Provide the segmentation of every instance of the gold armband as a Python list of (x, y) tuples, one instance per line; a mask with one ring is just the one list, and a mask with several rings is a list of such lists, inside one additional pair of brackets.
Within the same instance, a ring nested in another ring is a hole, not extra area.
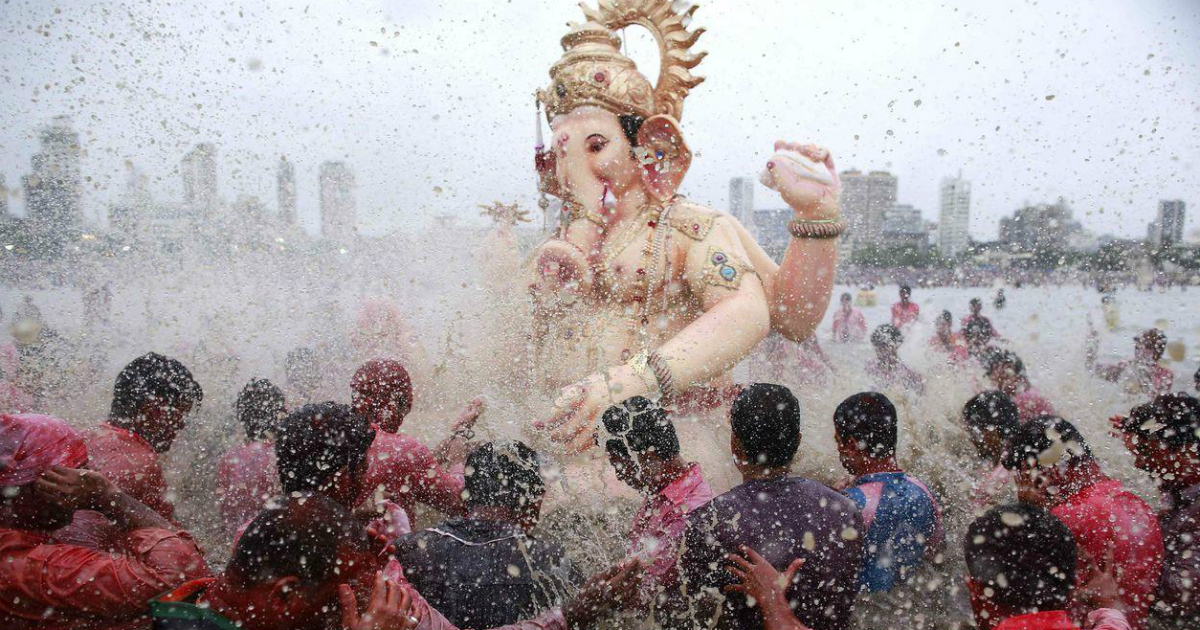
[(789, 224), (789, 231), (794, 238), (807, 238), (826, 239), (837, 238), (846, 228), (840, 219), (829, 219), (827, 220), (792, 220)]

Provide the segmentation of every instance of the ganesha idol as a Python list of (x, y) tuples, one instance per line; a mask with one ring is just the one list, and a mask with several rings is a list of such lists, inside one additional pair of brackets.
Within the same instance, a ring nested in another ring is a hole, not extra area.
[[(840, 232), (838, 182), (829, 151), (814, 145), (776, 142), (761, 179), (793, 208), (792, 241), (779, 265), (766, 254), (736, 218), (687, 199), (677, 193), (693, 159), (680, 122), (685, 95), (704, 80), (690, 73), (705, 56), (690, 51), (704, 29), (688, 30), (693, 8), (677, 13), (669, 0), (603, 0), (597, 8), (583, 6), (587, 21), (572, 26), (561, 41), (565, 54), (550, 70), (551, 84), (536, 96), (549, 121), (549, 147), (538, 146), (536, 157), (540, 190), (563, 201), (563, 218), (557, 230), (534, 250), (525, 267), (525, 286), (532, 298), (531, 366), (535, 386), (556, 396), (553, 413), (538, 425), (574, 454), (594, 446), (599, 416), (612, 404), (638, 395), (662, 400), (681, 417), (708, 417), (703, 423), (678, 427), (686, 451), (692, 433), (726, 436), (723, 444), (714, 444), (729, 462), (728, 430), (722, 417), (736, 392), (729, 373), (771, 330), (797, 342), (811, 335), (828, 307), (836, 263), (836, 238)], [(633, 25), (645, 27), (658, 41), (662, 69), (653, 85), (623, 53), (615, 31)]]

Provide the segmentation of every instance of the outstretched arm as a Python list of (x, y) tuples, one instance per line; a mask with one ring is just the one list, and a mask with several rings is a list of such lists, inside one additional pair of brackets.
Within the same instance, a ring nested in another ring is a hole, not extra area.
[[(739, 224), (739, 235), (754, 267), (760, 274), (769, 301), (771, 328), (792, 341), (802, 341), (813, 333), (826, 312), (832, 292), (837, 261), (837, 238), (793, 238), (785, 253), (781, 264), (776, 264)], [(806, 174), (798, 161), (771, 158), (764, 183), (781, 194), (800, 221), (834, 221), (840, 216), (839, 190), (840, 185), (830, 152), (815, 145), (776, 141), (774, 150), (800, 154), (828, 173)]]

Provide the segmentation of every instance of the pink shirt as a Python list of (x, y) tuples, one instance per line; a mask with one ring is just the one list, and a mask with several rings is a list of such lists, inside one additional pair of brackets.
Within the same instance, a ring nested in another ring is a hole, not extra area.
[(832, 337), (835, 342), (857, 342), (863, 340), (867, 332), (867, 325), (862, 312), (857, 309), (851, 308), (848, 312), (839, 307), (834, 314), (832, 322)]
[(220, 501), (220, 510), (227, 535), (234, 535), (241, 527), (256, 516), (268, 499), (281, 493), (273, 443), (254, 441), (234, 448), (224, 455), (218, 464), (217, 477), (217, 490)]
[(687, 515), (713, 498), (713, 492), (702, 476), (699, 464), (691, 463), (686, 473), (666, 486), (656, 494), (646, 498), (633, 519), (629, 532), (631, 554), (647, 560), (648, 581), (661, 586), (668, 586), (677, 579), (677, 550), (687, 525)]
[(891, 310), (891, 321), (892, 325), (898, 328), (903, 328), (917, 320), (920, 312), (919, 306), (915, 302), (909, 301), (906, 306), (903, 302), (898, 302), (892, 305)]
[(1029, 387), (1011, 397), (1018, 409), (1020, 422), (1025, 422), (1043, 415), (1057, 415), (1053, 405), (1033, 387)]
[(1098, 481), (1072, 494), (1049, 511), (1061, 520), (1074, 535), (1080, 551), (1077, 572), (1077, 584), (1085, 584), (1091, 580), (1095, 571), (1112, 572), (1126, 607), (1126, 615), (1131, 626), (1136, 629), (1143, 628), (1160, 579), (1164, 554), (1164, 543), (1156, 516), (1149, 506), (1137, 496), (1127, 491), (1120, 482), (1096, 473)]
[(392, 501), (402, 507), (411, 523), (414, 519), (413, 512), (418, 502), (429, 505), (443, 512), (456, 515), (461, 514), (463, 510), (461, 497), (464, 486), (463, 476), (443, 469), (434, 458), (430, 449), (413, 437), (398, 433), (389, 433), (377, 428), (376, 436), (367, 453), (368, 470), (364, 485), (366, 494), (359, 498), (359, 502), (365, 500), (379, 488), (383, 489), (385, 499)]

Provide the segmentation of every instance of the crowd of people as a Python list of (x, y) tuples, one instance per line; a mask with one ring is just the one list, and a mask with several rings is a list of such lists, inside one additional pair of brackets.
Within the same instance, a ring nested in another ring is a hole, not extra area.
[[(863, 602), (899, 593), (933, 571), (943, 578), (919, 582), (923, 589), (950, 582), (965, 586), (977, 628), (1003, 630), (1065, 629), (1140, 630), (1159, 625), (1200, 626), (1200, 600), (1193, 596), (1200, 573), (1200, 399), (1174, 391), (1174, 374), (1160, 364), (1166, 335), (1153, 329), (1137, 336), (1134, 359), (1105, 366), (1089, 351), (1085, 367), (1096, 377), (1125, 383), (1145, 401), (1110, 421), (1137, 466), (1158, 484), (1168, 504), (1159, 512), (1105, 471), (1085, 437), (1030, 381), (1019, 356), (992, 343), (1001, 337), (976, 302), (956, 333), (950, 312), (939, 313), (930, 346), (952, 364), (979, 363), (987, 379), (961, 410), (960, 423), (978, 456), (970, 497), (972, 521), (962, 539), (948, 540), (941, 496), (898, 461), (902, 412), (884, 392), (898, 387), (920, 397), (931, 385), (899, 358), (898, 349), (922, 315), (905, 286), (888, 322), (870, 332), (849, 295), (842, 295), (831, 329), (832, 343), (871, 342), (875, 353), (866, 370), (878, 387), (844, 398), (828, 419), (846, 480), (833, 486), (792, 474), (804, 454), (800, 402), (786, 386), (758, 381), (742, 385), (728, 408), (729, 450), (741, 483), (715, 494), (706, 471), (682, 452), (671, 401), (634, 397), (606, 409), (596, 426), (595, 443), (615, 477), (641, 498), (626, 527), (623, 557), (590, 577), (575, 563), (571, 541), (544, 536), (539, 527), (549, 487), (546, 455), (519, 441), (475, 441), (483, 400), (474, 400), (446, 424), (448, 436), (432, 448), (401, 430), (416, 397), (406, 366), (393, 359), (370, 360), (354, 373), (346, 399), (290, 406), (285, 392), (267, 379), (254, 378), (240, 391), (233, 409), (245, 438), (221, 457), (214, 508), (233, 547), (222, 567), (178, 519), (161, 461), (204, 398), (204, 388), (181, 361), (152, 352), (135, 359), (118, 372), (106, 420), (86, 432), (28, 406), (10, 405), (0, 417), (0, 608), (6, 628), (327, 629), (357, 630), (483, 628), (542, 630), (584, 627), (609, 616), (658, 627), (789, 630), (900, 627), (912, 620), (861, 618)], [(957, 545), (966, 564), (962, 575), (948, 575), (947, 545)], [(418, 508), (441, 515), (434, 526), (418, 528)]]

